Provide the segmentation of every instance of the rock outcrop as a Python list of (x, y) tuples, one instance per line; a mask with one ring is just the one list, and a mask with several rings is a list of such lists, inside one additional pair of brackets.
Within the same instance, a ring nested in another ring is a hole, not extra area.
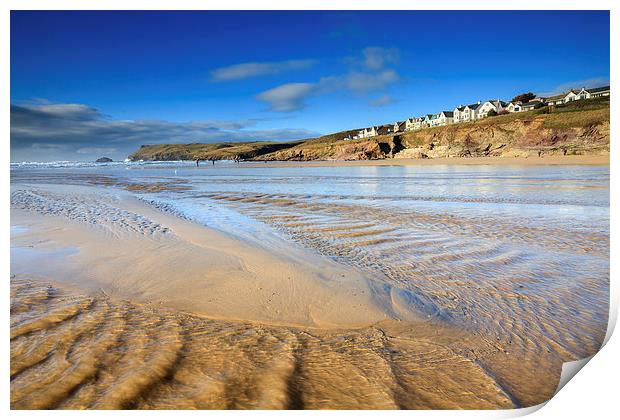
[(303, 143), (297, 146), (266, 155), (261, 157), (261, 160), (294, 161), (325, 160), (373, 160), (391, 158), (402, 150), (402, 143), (399, 136), (383, 136), (385, 137), (356, 140), (343, 140), (326, 143)]

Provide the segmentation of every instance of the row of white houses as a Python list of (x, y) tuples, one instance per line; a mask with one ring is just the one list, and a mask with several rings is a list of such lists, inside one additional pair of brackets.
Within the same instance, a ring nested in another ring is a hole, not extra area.
[(418, 117), (413, 117), (391, 124), (370, 127), (359, 131), (356, 136), (348, 137), (353, 139), (373, 137), (379, 135), (418, 130), (423, 128), (440, 126), (471, 121), (488, 117), (492, 113), (496, 115), (506, 113), (523, 112), (532, 110), (538, 107), (549, 105), (553, 106), (579, 100), (610, 96), (610, 85), (596, 88), (571, 90), (559, 95), (548, 97), (536, 97), (527, 102), (505, 102), (498, 99), (494, 100), (480, 101), (476, 103), (467, 105), (460, 105), (451, 111), (442, 111), (436, 114), (429, 114)]

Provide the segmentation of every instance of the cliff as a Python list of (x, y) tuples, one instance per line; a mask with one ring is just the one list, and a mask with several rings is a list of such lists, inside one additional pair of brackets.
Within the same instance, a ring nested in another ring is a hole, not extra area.
[(351, 140), (330, 140), (318, 139), (311, 141), (306, 141), (289, 148), (284, 149), (261, 156), (258, 160), (295, 161), (324, 160), (372, 160), (390, 158), (403, 149), (401, 142), (398, 136), (379, 136), (374, 138)]
[(547, 155), (581, 155), (608, 154), (610, 145), (610, 113), (607, 99), (606, 106), (596, 107), (597, 103), (605, 105), (605, 101), (587, 104), (579, 104), (553, 109), (545, 108), (525, 113), (518, 113), (494, 117), (472, 122), (432, 128), (406, 133), (400, 136), (404, 149), (393, 157), (400, 158), (473, 157), (496, 156), (504, 156), (517, 157)]
[(261, 142), (198, 144), (171, 144), (143, 146), (128, 158), (132, 160), (192, 160), (201, 159), (282, 160), (304, 161), (311, 160), (368, 160), (394, 158), (481, 157), (490, 156), (585, 155), (608, 154), (610, 145), (610, 118), (609, 97), (579, 101), (556, 107), (545, 107), (529, 112), (502, 115), (472, 122), (423, 129), (417, 131), (373, 137), (368, 139), (342, 140), (350, 134), (356, 134), (358, 130), (351, 130), (305, 140), (284, 142)]
[(141, 146), (139, 150), (130, 155), (128, 158), (133, 161), (137, 161), (141, 160), (148, 161), (200, 160), (231, 160), (235, 159), (248, 160), (263, 155), (274, 152), (278, 150), (295, 146), (298, 142), (241, 142), (237, 143), (225, 143), (203, 144), (199, 143), (187, 144), (171, 144), (145, 145)]

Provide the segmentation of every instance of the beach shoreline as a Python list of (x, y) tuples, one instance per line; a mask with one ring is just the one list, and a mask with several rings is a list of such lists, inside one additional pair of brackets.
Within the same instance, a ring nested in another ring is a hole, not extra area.
[[(490, 371), (465, 355), (473, 349), (490, 363), (503, 353), (470, 332), (450, 326), (428, 313), (404, 311), (397, 297), (351, 269), (289, 246), (286, 258), (274, 249), (269, 253), (206, 228), (158, 211), (124, 193), (110, 194), (109, 188), (42, 185), (35, 187), (15, 184), (12, 209), (11, 326), (11, 405), (13, 409), (138, 408), (234, 408), (455, 408), (515, 408), (515, 401), (507, 387), (500, 385)], [(435, 396), (410, 396), (421, 387)], [(42, 203), (21, 195), (23, 190), (42, 198)], [(47, 371), (45, 380), (32, 381), (39, 370)], [(547, 394), (553, 390), (554, 378), (543, 386)], [(204, 300), (220, 299), (223, 305), (211, 305)], [(80, 211), (77, 202), (86, 204), (91, 211)], [(467, 385), (474, 397), (461, 393)], [(393, 370), (400, 371), (396, 378), (389, 379)], [(99, 380), (94, 373), (106, 371)], [(478, 384), (466, 385), (475, 377)]]
[(347, 160), (303, 161), (243, 161), (243, 167), (268, 167), (272, 168), (291, 167), (332, 167), (379, 166), (416, 166), (439, 165), (491, 165), (514, 166), (576, 165), (599, 166), (610, 166), (610, 155), (606, 155), (552, 156), (530, 157), (459, 157), (423, 159), (415, 158), (398, 158), (374, 160)]
[[(364, 327), (386, 319), (410, 319), (427, 315), (402, 310), (398, 304), (399, 292), (379, 286), (377, 281), (350, 267), (344, 266), (295, 246), (271, 243), (268, 249), (159, 211), (123, 192), (119, 192), (110, 200), (95, 198), (100, 187), (77, 187), (45, 186), (32, 190), (36, 196), (31, 199), (19, 184), (12, 187), (22, 195), (22, 208), (12, 208), (12, 224), (26, 230), (12, 237), (12, 273), (23, 279), (38, 275), (53, 279), (64, 279), (85, 293), (103, 289), (113, 296), (145, 302), (157, 302), (161, 305), (217, 319), (268, 323), (275, 325), (302, 326), (323, 328)], [(72, 214), (84, 212), (78, 202), (96, 210), (94, 217), (72, 219)], [(34, 267), (30, 262), (38, 257), (43, 263)], [(42, 197), (45, 203), (34, 202)]]

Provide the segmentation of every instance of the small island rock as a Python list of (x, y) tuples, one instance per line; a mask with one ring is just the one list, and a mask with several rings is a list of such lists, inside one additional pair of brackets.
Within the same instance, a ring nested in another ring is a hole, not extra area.
[(112, 162), (114, 161), (110, 158), (106, 157), (102, 157), (98, 159), (97, 158), (96, 163), (105, 163)]

